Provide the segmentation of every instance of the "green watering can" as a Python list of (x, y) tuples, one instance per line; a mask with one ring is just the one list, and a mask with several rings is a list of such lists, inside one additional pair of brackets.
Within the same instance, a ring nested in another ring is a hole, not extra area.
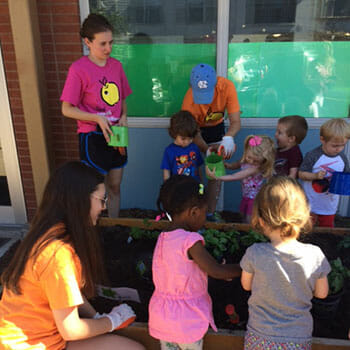
[(114, 135), (110, 135), (110, 141), (108, 144), (109, 146), (118, 147), (127, 147), (128, 145), (128, 127), (124, 126), (115, 126), (117, 125), (111, 127), (113, 134)]

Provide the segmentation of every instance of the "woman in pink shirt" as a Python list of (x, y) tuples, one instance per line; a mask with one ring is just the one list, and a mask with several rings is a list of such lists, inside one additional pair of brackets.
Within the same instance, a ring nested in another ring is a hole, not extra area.
[(108, 209), (109, 217), (118, 217), (120, 205), (120, 187), (124, 168), (127, 163), (127, 155), (126, 148), (107, 146), (112, 132), (110, 126), (114, 125), (127, 126), (127, 112), (126, 97), (132, 93), (121, 63), (110, 56), (112, 49), (113, 37), (112, 33), (113, 28), (106, 18), (97, 14), (91, 14), (84, 20), (80, 34), (89, 50), (89, 54), (75, 61), (70, 67), (61, 97), (63, 115), (77, 120), (79, 138), (80, 156), (82, 161), (106, 176), (106, 183), (109, 196)]
[(192, 177), (181, 175), (174, 175), (162, 185), (157, 203), (160, 210), (167, 215), (171, 222), (167, 231), (160, 233), (154, 253), (152, 270), (155, 289), (149, 304), (149, 327), (150, 335), (160, 340), (162, 350), (169, 350), (180, 349), (195, 350), (202, 349), (203, 338), (210, 324), (214, 330), (217, 330), (212, 315), (212, 302), (207, 290), (207, 275), (219, 279), (231, 279), (240, 275), (241, 271), (238, 265), (229, 264), (225, 265), (218, 264), (204, 247), (204, 238), (195, 231), (203, 227), (206, 220), (207, 196), (204, 190), (204, 186)]

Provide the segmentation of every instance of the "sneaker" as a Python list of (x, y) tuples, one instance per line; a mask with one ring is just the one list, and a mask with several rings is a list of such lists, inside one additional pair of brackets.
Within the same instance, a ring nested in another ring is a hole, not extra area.
[(207, 221), (211, 222), (222, 223), (225, 221), (223, 220), (218, 212), (214, 212), (213, 214), (207, 214), (206, 219), (207, 217)]

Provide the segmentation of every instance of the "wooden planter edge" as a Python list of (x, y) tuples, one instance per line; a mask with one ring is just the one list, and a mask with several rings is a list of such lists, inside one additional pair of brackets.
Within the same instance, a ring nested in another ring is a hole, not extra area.
[[(137, 227), (145, 229), (157, 229), (161, 230), (166, 228), (169, 224), (169, 221), (161, 220), (162, 221), (157, 221), (150, 219), (128, 218), (113, 218), (102, 217), (99, 221), (99, 225), (104, 227), (109, 226), (113, 226), (118, 225), (122, 226)], [(204, 227), (207, 229), (228, 230), (234, 230), (246, 232), (252, 228), (250, 224), (236, 223), (222, 223), (206, 222)], [(322, 233), (331, 233), (339, 235), (350, 234), (350, 228), (342, 228), (314, 227), (313, 232)]]
[[(243, 350), (244, 338), (244, 331), (238, 331), (219, 329), (218, 333), (211, 330), (209, 330), (204, 339), (204, 350)], [(147, 350), (159, 350), (159, 342), (148, 334), (148, 330), (147, 323), (136, 322), (128, 328), (116, 332), (117, 334), (125, 336), (140, 342), (145, 346)], [(326, 338), (312, 338), (312, 350), (349, 350), (350, 346), (350, 341), (346, 340)]]

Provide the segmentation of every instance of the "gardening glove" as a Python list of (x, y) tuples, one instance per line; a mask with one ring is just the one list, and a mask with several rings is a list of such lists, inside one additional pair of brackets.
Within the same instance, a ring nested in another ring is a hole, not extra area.
[(230, 136), (224, 136), (222, 139), (222, 140), (219, 147), (218, 154), (223, 156), (226, 159), (230, 159), (235, 151), (235, 145), (234, 138)]
[(102, 317), (105, 317), (105, 314), (100, 314), (99, 312), (95, 312), (97, 313), (93, 316), (93, 319), (98, 319)]
[(114, 331), (115, 330), (124, 328), (131, 324), (136, 318), (136, 315), (130, 306), (126, 304), (121, 304), (121, 305), (114, 307), (110, 313), (108, 314), (103, 314), (111, 320), (112, 326), (110, 332)]

